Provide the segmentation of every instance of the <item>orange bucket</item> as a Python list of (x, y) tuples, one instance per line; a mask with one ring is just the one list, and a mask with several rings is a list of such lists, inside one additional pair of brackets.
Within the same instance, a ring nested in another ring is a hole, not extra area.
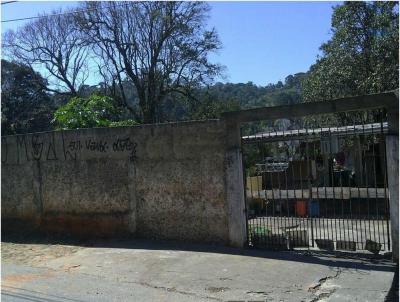
[(301, 200), (300, 201), (296, 201), (296, 210), (297, 216), (304, 217), (306, 217), (307, 213), (307, 201)]

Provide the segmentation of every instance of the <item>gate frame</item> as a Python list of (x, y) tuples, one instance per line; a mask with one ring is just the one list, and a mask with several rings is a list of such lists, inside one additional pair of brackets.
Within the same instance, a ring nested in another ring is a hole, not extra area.
[(245, 246), (247, 242), (247, 219), (244, 183), (241, 138), (241, 123), (299, 117), (313, 115), (334, 113), (386, 108), (388, 113), (388, 132), (386, 136), (386, 146), (390, 217), (391, 225), (392, 259), (398, 263), (399, 254), (399, 160), (398, 138), (399, 132), (399, 89), (392, 91), (367, 95), (348, 97), (339, 99), (270, 107), (264, 107), (223, 113), (222, 117), (226, 120), (227, 134), (227, 176), (227, 190), (229, 217), (229, 236), (232, 246)]

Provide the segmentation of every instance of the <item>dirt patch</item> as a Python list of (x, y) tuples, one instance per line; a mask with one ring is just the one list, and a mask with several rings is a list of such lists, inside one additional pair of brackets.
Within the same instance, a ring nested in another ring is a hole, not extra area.
[(21, 286), (21, 282), (22, 283), (33, 281), (39, 279), (52, 277), (55, 273), (48, 271), (45, 272), (41, 274), (18, 274), (10, 275), (2, 277), (2, 287), (17, 287)]
[(72, 254), (84, 248), (80, 246), (65, 245), (59, 244), (31, 244), (23, 243), (1, 242), (1, 260), (5, 262), (10, 262), (20, 264), (40, 265), (42, 263), (54, 259), (67, 256)]

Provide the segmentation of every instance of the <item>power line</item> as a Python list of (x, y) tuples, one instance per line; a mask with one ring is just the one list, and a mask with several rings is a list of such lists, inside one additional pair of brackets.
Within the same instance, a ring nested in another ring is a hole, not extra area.
[[(5, 20), (1, 21), (1, 23), (13, 22), (18, 21), (28, 20), (35, 19), (50, 17), (58, 16), (63, 15), (73, 14), (78, 13), (90, 11), (94, 11), (102, 8), (94, 8), (92, 9), (86, 9), (74, 11), (70, 11), (47, 15), (37, 16), (22, 18), (13, 19)], [(113, 6), (115, 7), (118, 7), (123, 5), (127, 5), (129, 2), (128, 3), (124, 3), (117, 5)], [(107, 8), (112, 8), (112, 6), (108, 6), (110, 7), (104, 7)], [(14, 2), (18, 2), (16, 1), (11, 1)]]
[(3, 5), (17, 2), (19, 1), (5, 1), (0, 3), (2, 4), (0, 5)]
[(87, 11), (96, 10), (98, 9), (89, 9), (87, 10), (81, 10), (77, 11), (65, 12), (54, 14), (39, 16), (28, 17), (22, 18), (12, 19), (6, 20), (2, 20), (1, 23), (5, 23), (10, 22), (27, 20), (43, 18), (48, 17), (58, 16), (62, 15), (73, 14)]

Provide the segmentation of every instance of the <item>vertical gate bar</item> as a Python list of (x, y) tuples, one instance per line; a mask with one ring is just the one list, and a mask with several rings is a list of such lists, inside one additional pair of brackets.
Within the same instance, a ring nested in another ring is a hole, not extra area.
[[(272, 172), (268, 172), (269, 176), (270, 174), (271, 182), (271, 191), (273, 203), (273, 211), (272, 220), (274, 232), (274, 235), (272, 236), (273, 242), (272, 244), (278, 246), (279, 246), (279, 242), (275, 242), (278, 240), (279, 240), (277, 235), (276, 232), (277, 224), (279, 223), (276, 219), (276, 209), (275, 198), (273, 181), (273, 177)], [(267, 167), (266, 170), (268, 170)]]
[[(346, 215), (345, 206), (346, 202), (344, 196), (344, 179), (345, 175), (346, 174), (342, 175), (343, 173), (340, 173), (340, 183), (342, 199), (342, 216), (343, 232), (343, 236), (344, 240), (349, 241), (351, 241), (349, 235), (349, 231), (348, 220)], [(345, 155), (345, 161), (346, 163), (346, 159), (345, 146), (343, 146), (343, 150), (342, 151)], [(345, 133), (346, 135), (347, 129), (347, 123), (345, 123)], [(346, 144), (346, 139), (349, 138), (345, 135), (345, 142)], [(343, 172), (345, 171), (344, 167), (343, 169)]]
[(278, 155), (274, 155), (272, 158), (273, 168), (272, 167), (273, 172), (272, 173), (275, 178), (274, 181), (276, 182), (275, 186), (277, 190), (276, 194), (278, 210), (277, 217), (279, 234), (278, 239), (279, 237), (279, 243), (281, 246), (282, 242), (282, 234), (285, 234), (284, 223), (281, 216), (282, 216), (282, 206), (280, 198), (279, 176), (278, 172), (275, 169), (277, 163), (276, 160)]
[[(344, 208), (344, 198), (343, 193), (342, 174), (343, 174), (342, 171), (339, 171), (339, 176), (340, 196), (340, 200), (339, 207), (341, 204), (341, 214), (339, 218), (339, 229), (340, 239), (342, 240), (346, 240), (345, 231)], [(338, 150), (341, 154), (342, 151), (344, 153), (342, 149), (341, 142), (340, 144), (339, 129), (337, 125), (336, 129), (338, 141)], [(342, 236), (342, 231), (343, 233), (343, 239)]]
[(311, 233), (312, 247), (314, 247), (314, 236), (313, 221), (309, 210), (311, 206), (312, 194), (311, 174), (311, 162), (309, 154), (309, 137), (308, 126), (307, 124), (306, 131), (306, 154), (307, 174), (307, 182), (309, 194), (306, 211), (307, 215), (307, 221), (310, 221), (311, 229)]
[[(295, 223), (297, 224), (298, 220), (299, 222), (297, 215), (297, 204), (296, 187), (297, 189), (296, 179), (294, 171), (294, 164), (292, 164), (292, 178), (293, 196), (294, 214), (293, 213)], [(294, 142), (294, 146), (299, 145), (300, 147), (300, 142), (297, 140), (295, 141)], [(293, 156), (295, 155), (297, 151), (295, 146), (294, 155)], [(292, 218), (292, 222), (293, 224), (293, 220)], [(294, 162), (294, 160), (291, 161)]]
[[(361, 152), (362, 166), (362, 174), (361, 176), (363, 189), (367, 191), (367, 185), (365, 175), (367, 173), (366, 168), (366, 162), (365, 147), (367, 139), (365, 135), (364, 126), (364, 121), (365, 120), (361, 119), (362, 133), (360, 137), (362, 139), (360, 143)], [(359, 196), (360, 208), (363, 210), (360, 223), (362, 227), (361, 230), (361, 243), (363, 243), (364, 242), (367, 235), (367, 214), (368, 206), (369, 205), (365, 204), (365, 199), (368, 201), (367, 197), (367, 192), (365, 197), (362, 195)]]
[[(262, 216), (263, 222), (263, 234), (264, 240), (266, 245), (269, 245), (269, 238), (268, 234), (266, 230), (270, 230), (265, 226), (268, 225), (267, 210), (267, 201), (266, 203), (267, 197), (266, 184), (264, 184), (264, 177), (266, 172), (265, 169), (265, 151), (267, 143), (263, 142), (261, 147), (262, 161), (261, 163), (264, 164), (264, 169), (262, 164), (261, 166), (261, 170), (262, 178), (261, 177), (262, 182), (261, 183), (262, 189), (264, 189), (264, 197), (265, 201), (262, 202), (262, 206), (263, 205), (265, 204), (266, 212), (265, 216)], [(264, 188), (265, 185), (265, 190)]]
[[(328, 183), (329, 181), (329, 169), (328, 164), (329, 160), (325, 160), (327, 156), (325, 155), (327, 154), (322, 154), (322, 151), (327, 152), (325, 149), (326, 146), (324, 144), (324, 150), (322, 150), (322, 144), (321, 147), (321, 153), (323, 157), (323, 180), (322, 184), (324, 191), (325, 196), (324, 200), (325, 208), (325, 216), (323, 222), (323, 231), (324, 239), (328, 238), (328, 240), (330, 239), (328, 226), (329, 228), (329, 217), (328, 208), (327, 189), (326, 184), (327, 182), (326, 177), (328, 174)], [(321, 134), (321, 143), (323, 143), (323, 137), (325, 137), (325, 135), (323, 132), (323, 123), (321, 123), (320, 136)]]
[[(263, 216), (263, 224), (268, 226), (268, 211), (267, 196), (267, 192), (266, 190), (267, 186), (265, 178), (265, 170), (263, 165), (264, 163), (265, 155), (265, 151), (267, 143), (263, 140), (262, 143), (262, 148), (261, 153), (262, 157), (261, 166), (261, 188), (264, 194), (263, 196), (262, 203), (262, 207), (265, 206), (265, 213)], [(267, 248), (270, 245), (268, 233), (266, 230), (269, 230), (269, 228), (264, 228), (263, 231), (264, 243)], [(262, 138), (264, 137), (264, 133), (262, 133)], [(263, 213), (263, 210), (260, 212)]]
[(288, 155), (288, 160), (287, 158), (288, 166), (284, 171), (285, 179), (285, 184), (286, 200), (287, 216), (286, 218), (289, 224), (293, 225), (293, 219), (290, 220), (291, 217), (290, 217), (289, 200), (288, 187), (287, 174), (287, 170), (289, 167), (290, 162), (289, 159), (289, 149), (287, 153)]
[[(333, 167), (332, 160), (332, 137), (331, 128), (329, 125), (329, 133), (328, 131), (329, 139), (329, 154), (331, 170), (331, 182), (330, 182), (332, 190), (333, 199), (333, 214), (334, 230), (333, 232), (333, 228), (331, 229), (332, 233), (334, 232), (335, 236), (335, 242), (337, 242), (337, 230), (336, 211), (336, 207), (335, 188), (335, 184)], [(332, 235), (333, 238), (333, 234)]]
[[(352, 205), (352, 184), (350, 180), (350, 177), (348, 177), (348, 181), (349, 199), (349, 211), (348, 222), (350, 222), (351, 228), (351, 235), (352, 241), (356, 242), (356, 250), (358, 244), (355, 238), (354, 233), (354, 224), (352, 210), (353, 212)], [(350, 136), (349, 141), (350, 145), (354, 148), (354, 133), (355, 131), (353, 127), (353, 133), (349, 135), (348, 133), (348, 129), (346, 126), (346, 137)], [(353, 159), (353, 168), (354, 170), (354, 157)], [(352, 174), (353, 170), (350, 172), (352, 176)], [(349, 231), (350, 233), (350, 229), (349, 227)], [(350, 115), (353, 116), (353, 114)], [(350, 151), (349, 154), (350, 156)]]
[(263, 140), (264, 135), (262, 132), (261, 137), (261, 153), (262, 157), (260, 175), (261, 173), (261, 191), (265, 192), (264, 193), (264, 197), (262, 198), (261, 199), (261, 212), (263, 219), (263, 240), (264, 245), (268, 246), (268, 236), (267, 236), (265, 224), (266, 224), (266, 212), (264, 217), (263, 213), (263, 206), (265, 203), (265, 211), (267, 211), (266, 203), (264, 202), (264, 198), (266, 198), (266, 192), (264, 188), (265, 184), (264, 183), (264, 175), (265, 173), (262, 165), (265, 157), (264, 151), (266, 143)]
[(361, 209), (359, 201), (360, 191), (360, 175), (361, 171), (360, 163), (361, 165), (360, 146), (360, 138), (358, 132), (356, 132), (355, 123), (355, 117), (353, 120), (355, 135), (354, 133), (355, 145), (354, 151), (355, 155), (355, 159), (358, 161), (355, 161), (355, 168), (356, 166), (354, 183), (355, 185), (357, 190), (356, 194), (356, 198), (354, 201), (354, 214), (356, 234), (357, 241), (357, 245), (361, 244), (360, 243), (359, 237), (360, 227), (359, 228), (361, 213)]
[[(318, 205), (318, 212), (316, 215), (317, 217), (315, 218), (316, 224), (317, 225), (317, 220), (318, 222), (318, 226), (315, 227), (318, 229), (319, 233), (319, 239), (321, 239), (321, 217), (320, 213), (321, 209), (319, 194), (319, 183), (317, 165), (317, 157), (316, 153), (317, 145), (315, 142), (315, 136), (316, 138), (315, 130), (313, 130), (314, 143), (313, 150), (313, 156), (315, 164), (315, 170), (316, 176), (315, 174), (316, 180), (316, 198)], [(316, 237), (318, 236), (318, 232), (316, 230)], [(313, 124), (316, 126), (315, 119)], [(314, 245), (314, 241), (316, 240), (313, 240), (313, 247)]]
[[(378, 199), (377, 178), (376, 160), (375, 153), (375, 148), (376, 144), (375, 143), (374, 124), (372, 125), (373, 145), (373, 172), (374, 176), (375, 196), (375, 200), (376, 216), (374, 222), (373, 220), (374, 230), (374, 241), (377, 241), (381, 243), (380, 231), (379, 222), (379, 218)], [(377, 232), (378, 236), (377, 235), (376, 237), (376, 230), (377, 228)], [(378, 238), (378, 240), (377, 240), (377, 236)]]
[[(256, 216), (256, 218), (258, 221), (259, 228), (257, 230), (257, 235), (261, 237), (261, 241), (264, 241), (262, 242), (263, 244), (265, 240), (264, 240), (263, 231), (263, 227), (262, 223), (261, 218), (259, 215), (259, 213), (257, 213)], [(254, 204), (258, 204), (261, 197), (260, 196), (259, 172), (260, 173), (257, 168), (256, 170), (256, 174), (257, 190), (257, 202)], [(263, 143), (259, 140), (257, 146), (260, 154), (262, 144)], [(257, 211), (258, 210), (258, 206), (256, 206)]]
[[(280, 179), (280, 174), (279, 167), (276, 172), (275, 170), (275, 174), (277, 177), (277, 181), (279, 196), (278, 195), (279, 201), (279, 206), (280, 210), (279, 213), (280, 217), (279, 219), (281, 223), (281, 231), (282, 229), (285, 236), (286, 238), (287, 227), (286, 220), (283, 216), (282, 211), (282, 199)], [(277, 165), (274, 164), (274, 167), (277, 167)], [(279, 165), (280, 163), (281, 162), (276, 163)], [(280, 158), (279, 161), (281, 160)], [(275, 159), (274, 160), (275, 162)]]
[[(326, 205), (325, 200), (324, 198), (321, 198), (319, 194), (320, 190), (319, 191), (320, 185), (320, 178), (318, 178), (317, 181), (317, 196), (319, 207), (319, 219), (320, 235), (320, 239), (326, 239), (325, 236), (325, 230), (326, 216), (324, 216), (323, 211), (323, 206)], [(325, 206), (325, 213), (327, 212)]]
[[(366, 155), (365, 144), (369, 145), (368, 144), (368, 139), (365, 134), (365, 130), (364, 121), (362, 118), (362, 122), (363, 146), (362, 150), (363, 166), (363, 171), (364, 175), (362, 176), (363, 178), (363, 182), (366, 192), (366, 199), (368, 203), (365, 208), (366, 212), (364, 215), (363, 223), (364, 227), (364, 237), (362, 238), (362, 242), (366, 241), (367, 235), (367, 223), (369, 210), (368, 212), (369, 205), (368, 194), (368, 189), (366, 160)], [(364, 200), (360, 197), (360, 201)]]
[[(301, 200), (304, 204), (304, 198), (303, 185), (303, 181), (302, 174), (303, 176), (302, 169), (302, 157), (299, 163), (300, 182), (301, 192)], [(305, 218), (303, 217), (299, 217), (299, 221), (302, 222), (298, 224), (300, 224), (305, 222), (306, 221), (307, 228), (307, 232), (309, 228), (308, 221), (303, 219)], [(301, 153), (301, 145), (302, 140), (300, 140), (299, 148)], [(300, 133), (298, 128), (298, 136), (300, 136)], [(296, 206), (297, 208), (297, 203)]]
[[(287, 142), (289, 141), (284, 140), (283, 142), (284, 150), (284, 154), (283, 159), (281, 156), (281, 162), (282, 168), (284, 173), (282, 175), (282, 171), (279, 172), (279, 179), (281, 179), (281, 176), (285, 176), (286, 178), (286, 169), (289, 167), (287, 166), (285, 170), (285, 166), (282, 165), (284, 161), (288, 163), (288, 149), (287, 151), (288, 146)], [(286, 186), (286, 192), (285, 190), (286, 198), (286, 217), (284, 218), (285, 220), (285, 227), (290, 226), (289, 215), (288, 195), (287, 188), (287, 183)], [(283, 139), (285, 139), (285, 126), (283, 126)], [(281, 196), (281, 201), (283, 205), (282, 193)], [(289, 243), (286, 244), (289, 246)], [(279, 191), (282, 192), (282, 191), (283, 190)], [(289, 240), (289, 239), (290, 238), (286, 239)]]
[[(281, 235), (283, 223), (281, 220), (281, 201), (279, 200), (279, 196), (277, 196), (277, 202), (279, 209), (278, 214), (276, 218), (277, 219), (278, 231), (278, 237), (277, 235), (278, 242), (278, 246), (281, 247), (282, 243), (282, 237)], [(279, 176), (276, 176), (276, 174), (274, 170), (275, 164), (275, 159), (277, 155), (273, 154), (272, 155), (272, 170), (271, 174), (276, 177), (277, 177), (277, 184), (279, 180)], [(276, 137), (278, 136), (278, 127), (275, 127)], [(278, 184), (278, 193), (280, 189)], [(276, 145), (280, 143), (276, 142), (275, 145)], [(279, 147), (279, 146), (280, 145), (276, 146)], [(275, 193), (274, 196), (275, 198)]]
[[(389, 221), (389, 202), (387, 194), (388, 185), (387, 180), (387, 168), (386, 147), (386, 136), (383, 132), (383, 125), (381, 122), (381, 129), (383, 144), (383, 150), (384, 170), (384, 203), (385, 209), (384, 218), (386, 221), (386, 226), (387, 244), (387, 248), (389, 252), (391, 248), (391, 243)], [(381, 110), (381, 116), (382, 114), (381, 120), (383, 120), (383, 113)]]
[[(254, 199), (253, 188), (252, 176), (250, 172), (249, 171), (248, 179), (249, 177), (250, 187), (250, 193), (251, 197), (251, 201), (252, 203)], [(252, 245), (254, 245), (253, 231), (254, 227), (254, 218), (256, 217), (253, 217), (251, 223), (251, 231), (250, 238), (251, 236)], [(246, 189), (247, 191), (247, 188)]]
[[(357, 239), (358, 243), (362, 245), (362, 224), (361, 203), (361, 198), (360, 187), (363, 183), (362, 170), (362, 164), (363, 160), (362, 156), (361, 141), (362, 136), (357, 133), (356, 137), (357, 147), (356, 145), (357, 148), (356, 152), (358, 153), (358, 157), (359, 163), (357, 163), (358, 167), (361, 168), (359, 172), (361, 174), (359, 175), (356, 174), (357, 180), (357, 191), (358, 195), (357, 196), (358, 214), (357, 221), (356, 219)], [(355, 128), (355, 117), (353, 120), (354, 126), (354, 130)]]
[[(341, 204), (341, 212), (339, 220), (339, 225), (341, 237), (341, 239), (343, 235), (343, 239), (341, 240), (346, 240), (345, 228), (344, 209), (344, 203), (343, 184), (342, 177), (343, 171), (339, 171), (339, 185), (340, 191), (339, 195), (340, 201), (339, 207)], [(344, 153), (340, 142), (339, 131), (338, 125), (337, 127), (338, 142), (339, 148), (339, 152), (343, 152)]]
[[(367, 164), (367, 160), (364, 160), (365, 164), (365, 169), (366, 187), (367, 199), (368, 203), (367, 210), (367, 219), (366, 223), (368, 220), (368, 237), (366, 233), (366, 237), (365, 240), (370, 239), (371, 233), (370, 214), (370, 205), (369, 188), (368, 173)], [(364, 120), (362, 122), (363, 130), (364, 136), (365, 134), (365, 127)], [(368, 149), (369, 151), (369, 143), (368, 136), (366, 140)], [(365, 154), (366, 150), (364, 153)]]
[[(379, 242), (382, 246), (384, 251), (385, 249), (385, 243), (384, 228), (382, 216), (382, 198), (378, 198), (378, 186), (376, 195), (377, 199), (377, 216), (378, 226)], [(380, 170), (379, 173), (380, 176), (383, 176), (384, 171), (382, 166), (382, 162), (380, 154), (382, 151), (382, 143), (381, 141), (382, 135), (381, 131), (382, 127), (381, 110), (379, 110), (379, 134), (377, 134), (378, 144), (378, 149), (377, 160), (379, 163)], [(380, 180), (379, 187), (379, 188), (383, 187), (382, 183)]]
[[(325, 233), (330, 241), (331, 237), (333, 242), (333, 236), (330, 236), (329, 229), (329, 224), (330, 224), (332, 228), (332, 219), (328, 217), (332, 216), (328, 213), (328, 209), (329, 201), (328, 203), (327, 185), (329, 185), (329, 169), (330, 163), (329, 154), (325, 154), (324, 155), (324, 175), (323, 180), (324, 178), (323, 185), (325, 196), (325, 207), (326, 215), (325, 213), (326, 219), (326, 228), (324, 224), (324, 237), (325, 239)], [(322, 132), (323, 128), (322, 129), (323, 123), (321, 125), (321, 135), (323, 135), (325, 139), (327, 135)], [(325, 148), (327, 147), (324, 143), (324, 152), (327, 153), (328, 150)], [(321, 140), (322, 142), (322, 137)]]

